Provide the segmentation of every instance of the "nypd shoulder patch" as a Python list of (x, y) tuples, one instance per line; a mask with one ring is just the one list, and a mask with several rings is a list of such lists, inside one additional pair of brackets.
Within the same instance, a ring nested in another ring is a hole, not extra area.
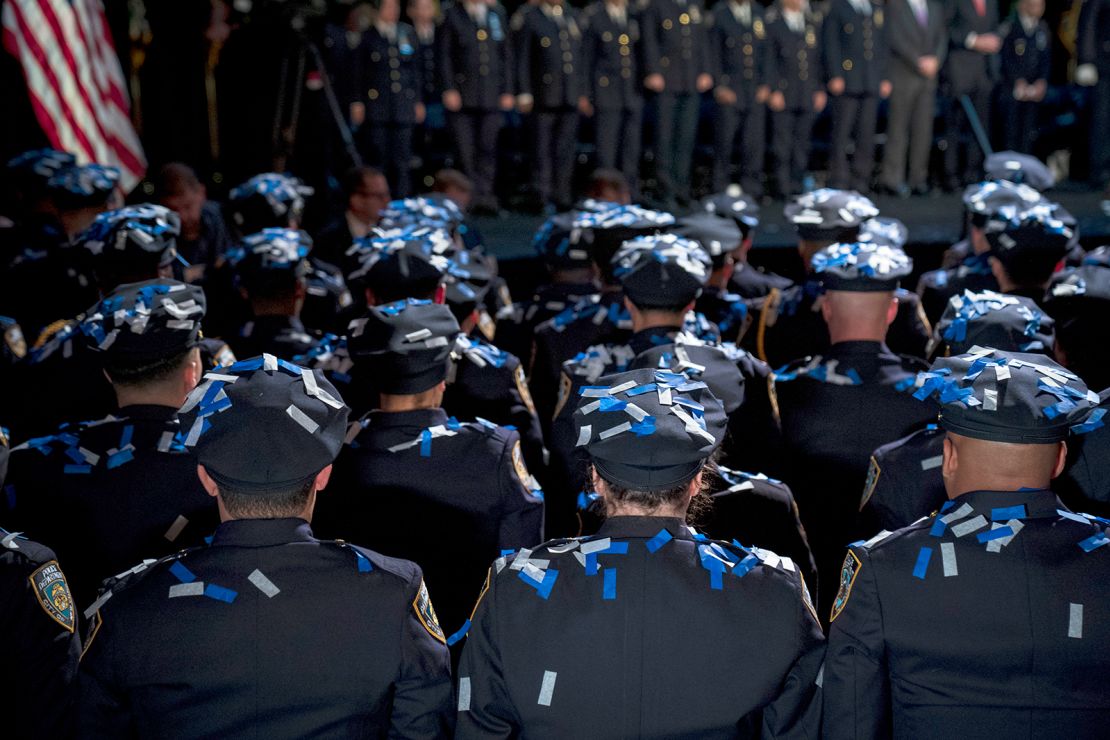
[(522, 482), (527, 486), (532, 479), (527, 469), (522, 452), (521, 443), (518, 439), (514, 445), (511, 455), (513, 465), (516, 473)]
[(843, 610), (848, 602), (854, 582), (862, 564), (853, 551), (849, 550), (846, 555), (841, 571), (840, 586), (831, 611), (830, 622), (834, 621)]
[(872, 496), (875, 490), (881, 474), (881, 467), (874, 456), (871, 456), (862, 498), (860, 504), (861, 512)]
[(34, 571), (29, 577), (36, 599), (47, 615), (71, 633), (76, 629), (76, 613), (71, 593), (64, 575), (56, 560), (51, 560)]
[(425, 583), (422, 579), (418, 593), (412, 605), (418, 619), (422, 625), (431, 636), (442, 643), (446, 644), (446, 638), (440, 626)]

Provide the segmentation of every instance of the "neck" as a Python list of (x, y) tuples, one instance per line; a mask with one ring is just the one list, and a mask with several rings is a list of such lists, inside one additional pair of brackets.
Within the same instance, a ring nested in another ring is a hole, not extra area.
[(257, 299), (251, 301), (252, 312), (255, 317), (270, 316), (295, 317), (299, 315), (299, 310), (296, 299), (279, 299), (271, 300)]
[(676, 518), (685, 520), (687, 512), (687, 506), (666, 506), (653, 509), (631, 505), (620, 502), (606, 502), (606, 517), (625, 516), (671, 518)]
[(439, 408), (442, 402), (443, 393), (439, 388), (413, 395), (398, 395), (380, 394), (379, 403), (379, 410), (386, 413), (395, 413), (422, 410), (429, 410)]
[(639, 332), (650, 328), (661, 327), (679, 329), (683, 326), (684, 315), (661, 311), (642, 311), (638, 310), (631, 312), (633, 333)]
[(148, 386), (135, 386), (127, 387), (116, 384), (114, 388), (118, 407), (122, 408), (128, 406), (143, 405), (162, 406), (177, 409), (184, 403), (186, 396), (179, 385), (175, 387), (164, 384), (159, 384)]
[(877, 326), (829, 326), (830, 343), (835, 344), (852, 341), (866, 341), (882, 343), (886, 341), (886, 326), (885, 320), (881, 327)]
[(1051, 484), (1052, 477), (1050, 473), (1046, 472), (1042, 474), (1034, 474), (1021, 479), (992, 475), (958, 475), (944, 482), (948, 499), (953, 499), (970, 492), (979, 491), (996, 491), (1000, 492), (1017, 491), (1024, 488), (1035, 489), (1048, 489)]

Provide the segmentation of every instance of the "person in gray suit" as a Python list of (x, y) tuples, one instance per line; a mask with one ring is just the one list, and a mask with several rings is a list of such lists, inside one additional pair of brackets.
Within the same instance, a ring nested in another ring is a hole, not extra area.
[[(927, 192), (929, 152), (931, 145), (938, 71), (946, 55), (948, 44), (943, 5), (936, 0), (890, 0), (887, 6), (890, 53), (890, 68), (888, 77), (892, 84), (888, 125), (888, 140), (885, 148), (880, 182), (881, 189), (902, 194)], [(909, 173), (906, 177), (907, 151), (909, 155)]]

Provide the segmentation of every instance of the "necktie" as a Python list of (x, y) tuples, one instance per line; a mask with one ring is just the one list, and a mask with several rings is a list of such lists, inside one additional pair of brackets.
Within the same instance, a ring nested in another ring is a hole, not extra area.
[(928, 28), (928, 21), (927, 0), (918, 0), (914, 4), (914, 11), (920, 25), (924, 28)]
[(984, 17), (986, 13), (986, 5), (985, 0), (974, 0), (974, 4), (975, 10), (978, 16)]

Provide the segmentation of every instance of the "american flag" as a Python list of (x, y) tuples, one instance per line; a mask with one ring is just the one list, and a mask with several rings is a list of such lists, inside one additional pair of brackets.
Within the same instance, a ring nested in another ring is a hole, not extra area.
[(147, 167), (141, 144), (131, 122), (124, 78), (113, 44), (101, 0), (4, 0), (1, 19), (3, 47), (21, 63), (35, 116), (53, 147), (71, 152), (82, 162), (93, 162), (120, 167), (121, 185), (128, 191), (140, 181)]

